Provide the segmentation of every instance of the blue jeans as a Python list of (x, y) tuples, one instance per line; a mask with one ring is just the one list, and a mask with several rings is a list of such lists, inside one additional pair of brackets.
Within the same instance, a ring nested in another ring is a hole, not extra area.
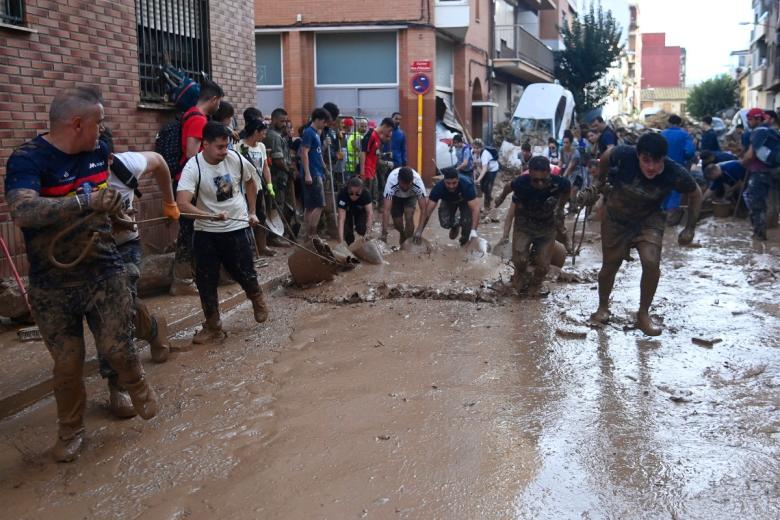
[(755, 235), (765, 235), (767, 227), (767, 203), (771, 185), (771, 174), (768, 172), (752, 172), (746, 189), (743, 196), (746, 205), (749, 211), (750, 219)]

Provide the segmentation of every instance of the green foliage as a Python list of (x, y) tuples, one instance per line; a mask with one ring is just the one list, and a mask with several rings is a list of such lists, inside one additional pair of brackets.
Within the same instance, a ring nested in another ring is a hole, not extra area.
[(604, 105), (610, 92), (614, 86), (604, 81), (606, 73), (622, 52), (623, 47), (620, 43), (622, 29), (613, 16), (610, 10), (604, 11), (600, 1), (590, 3), (589, 10), (582, 15), (576, 14), (569, 25), (560, 28), (565, 50), (555, 52), (556, 77), (564, 87), (571, 91), (575, 99), (578, 113), (582, 114)]
[(734, 79), (726, 74), (723, 74), (706, 80), (690, 89), (686, 107), (689, 114), (696, 119), (700, 119), (705, 116), (709, 115), (713, 115), (722, 110), (734, 107), (738, 104), (739, 96), (739, 85)]

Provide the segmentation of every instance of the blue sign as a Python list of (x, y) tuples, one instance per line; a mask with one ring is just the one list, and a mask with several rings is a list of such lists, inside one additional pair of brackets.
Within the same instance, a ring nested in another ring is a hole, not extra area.
[(426, 74), (422, 73), (418, 73), (413, 76), (411, 80), (411, 87), (414, 93), (420, 95), (424, 95), (430, 90), (431, 86), (431, 82), (430, 77)]

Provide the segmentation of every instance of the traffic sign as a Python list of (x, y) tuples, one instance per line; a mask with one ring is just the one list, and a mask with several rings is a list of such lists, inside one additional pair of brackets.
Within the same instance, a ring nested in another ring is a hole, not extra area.
[(427, 74), (421, 73), (416, 73), (411, 79), (411, 87), (414, 93), (418, 95), (424, 95), (430, 90), (431, 86), (431, 82), (430, 78)]
[(410, 66), (410, 71), (413, 73), (432, 72), (433, 68), (433, 60), (414, 60)]

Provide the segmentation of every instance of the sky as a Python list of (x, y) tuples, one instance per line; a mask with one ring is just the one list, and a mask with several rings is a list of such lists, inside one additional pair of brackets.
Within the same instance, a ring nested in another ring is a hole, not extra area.
[[(719, 74), (729, 72), (732, 61), (730, 55), (731, 51), (749, 48), (751, 25), (739, 25), (739, 22), (752, 22), (752, 0), (638, 0), (640, 12), (639, 23), (641, 32), (666, 32), (666, 45), (685, 47), (687, 54), (687, 70), (686, 83), (691, 86)], [(602, 0), (603, 7), (610, 10), (626, 32), (628, 21), (628, 0)], [(590, 0), (580, 0), (576, 3), (582, 9), (583, 5), (589, 5)]]

